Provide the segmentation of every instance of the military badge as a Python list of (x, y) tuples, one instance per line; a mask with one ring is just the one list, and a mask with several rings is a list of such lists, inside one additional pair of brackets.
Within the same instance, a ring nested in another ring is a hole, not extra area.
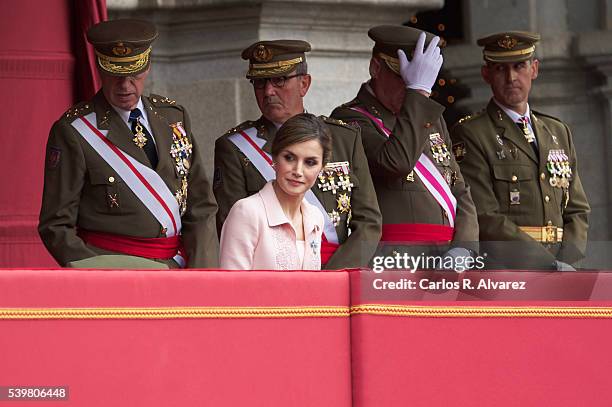
[(111, 208), (119, 208), (119, 203), (118, 194), (116, 193), (114, 194), (108, 194), (107, 197), (107, 201), (110, 209)]
[[(352, 190), (353, 184), (350, 180), (349, 169), (349, 163), (345, 161), (343, 162), (330, 162), (322, 169), (318, 176), (319, 182), (317, 185), (322, 191), (331, 191), (334, 196), (339, 189), (350, 192)], [(336, 182), (336, 177), (338, 178), (338, 182)]]
[(262, 44), (258, 44), (253, 51), (253, 59), (258, 62), (268, 62), (271, 60), (272, 56), (272, 52), (267, 47)]
[(506, 158), (505, 152), (503, 149), (501, 150), (496, 151), (496, 153), (498, 157), (499, 160), (502, 160)]
[(174, 160), (177, 173), (181, 176), (187, 175), (190, 167), (190, 161), (193, 147), (189, 140), (181, 122), (178, 122), (171, 125), (173, 132), (173, 139), (170, 153)]
[(512, 49), (517, 45), (518, 41), (514, 38), (508, 35), (506, 35), (498, 40), (497, 43), (499, 47), (510, 50)]
[(520, 203), (520, 191), (518, 190), (511, 190), (510, 193), (510, 205), (519, 205)]
[(131, 54), (133, 50), (129, 47), (120, 42), (119, 41), (112, 49), (113, 54), (120, 57), (123, 57)]
[(409, 182), (413, 182), (415, 181), (414, 174), (414, 170), (412, 170), (406, 177), (406, 181)]
[(453, 153), (457, 162), (461, 162), (465, 156), (466, 154), (466, 149), (465, 144), (464, 142), (460, 142), (452, 145), (452, 147)]
[(572, 170), (569, 162), (569, 158), (563, 149), (554, 149), (549, 151), (546, 166), (550, 176), (549, 182), (552, 187), (562, 188), (565, 189), (569, 188), (570, 181), (572, 178)]
[(61, 149), (57, 147), (50, 146), (47, 153), (47, 168), (50, 169), (55, 169), (59, 165), (61, 157)]
[(503, 146), (504, 144), (503, 140), (502, 140), (500, 135), (498, 134), (496, 134), (496, 138), (497, 142), (500, 146)]
[(437, 163), (441, 163), (448, 164), (450, 160), (450, 153), (443, 139), (439, 133), (433, 133), (429, 135), (431, 152), (434, 159)]
[(335, 227), (339, 224), (340, 220), (340, 216), (338, 212), (335, 209), (328, 213), (328, 214), (333, 225)]
[(346, 194), (342, 194), (338, 197), (337, 202), (337, 208), (340, 212), (341, 213), (348, 213), (351, 208), (350, 199), (350, 197)]
[(177, 174), (180, 179), (180, 187), (175, 193), (175, 197), (179, 205), (181, 216), (186, 212), (187, 206), (188, 183), (187, 179), (190, 167), (190, 163), (193, 147), (181, 122), (170, 124), (173, 134), (173, 139), (170, 153), (175, 163), (175, 169)]

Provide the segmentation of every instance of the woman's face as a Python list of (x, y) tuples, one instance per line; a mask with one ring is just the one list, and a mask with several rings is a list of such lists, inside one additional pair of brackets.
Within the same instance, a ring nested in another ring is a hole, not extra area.
[(315, 183), (318, 175), (323, 167), (323, 149), (318, 140), (310, 140), (303, 142), (290, 145), (279, 152), (275, 159), (276, 183), (285, 194), (292, 196), (297, 196), (305, 194)]

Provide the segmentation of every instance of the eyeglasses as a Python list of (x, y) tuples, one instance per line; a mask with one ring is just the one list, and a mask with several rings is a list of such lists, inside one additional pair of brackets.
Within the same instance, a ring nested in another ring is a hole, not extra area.
[(272, 86), (276, 88), (280, 88), (284, 87), (285, 83), (287, 80), (295, 77), (302, 76), (302, 74), (296, 74), (296, 75), (267, 78), (250, 79), (250, 83), (254, 86), (255, 89), (261, 89), (265, 88), (267, 82), (269, 81), (272, 85)]

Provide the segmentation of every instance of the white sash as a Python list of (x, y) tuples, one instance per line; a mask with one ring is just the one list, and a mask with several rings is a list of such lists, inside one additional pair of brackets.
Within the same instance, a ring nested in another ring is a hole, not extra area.
[[(91, 123), (96, 123), (96, 114), (93, 112), (76, 120), (71, 124), (77, 131), (92, 147), (113, 169), (164, 228), (168, 237), (179, 235), (182, 227), (180, 213), (177, 201), (168, 187), (158, 174), (119, 149), (106, 138), (108, 130), (99, 130)], [(183, 268), (185, 262), (183, 258), (178, 255), (173, 259)]]
[[(247, 157), (264, 178), (267, 181), (274, 180), (276, 175), (271, 165), (273, 160), (270, 155), (262, 150), (267, 140), (257, 137), (257, 129), (252, 127), (246, 130), (240, 131), (229, 136), (229, 140), (238, 147), (241, 152)], [(330, 243), (339, 244), (337, 233), (332, 221), (329, 215), (326, 211), (321, 203), (311, 190), (308, 190), (305, 195), (306, 200), (311, 204), (317, 207), (324, 217), (324, 224), (323, 233), (326, 240)]]
[[(415, 172), (422, 182), (425, 187), (431, 194), (444, 211), (449, 221), (450, 226), (454, 227), (456, 214), (457, 202), (448, 185), (435, 165), (423, 152), (419, 158), (414, 168)], [(367, 110), (359, 107), (351, 107), (350, 109), (358, 112), (364, 115), (374, 122), (377, 127), (388, 137), (393, 133), (384, 125), (382, 120), (369, 113)]]

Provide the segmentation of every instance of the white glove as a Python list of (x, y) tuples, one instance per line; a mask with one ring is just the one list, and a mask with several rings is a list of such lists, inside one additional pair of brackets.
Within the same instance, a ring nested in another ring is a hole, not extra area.
[(444, 263), (448, 257), (452, 259), (452, 269), (459, 273), (466, 271), (472, 268), (474, 262), (474, 258), (472, 254), (468, 249), (460, 247), (456, 247), (449, 249), (442, 257)]
[(434, 37), (429, 44), (425, 52), (423, 52), (426, 36), (422, 31), (417, 41), (412, 60), (409, 62), (403, 50), (397, 50), (400, 67), (400, 74), (405, 84), (406, 88), (424, 91), (430, 94), (443, 62), (443, 58), (438, 44), (440, 40), (439, 36)]
[(576, 271), (576, 269), (572, 266), (571, 265), (561, 261), (557, 260), (555, 260), (554, 266), (556, 267), (557, 271)]

